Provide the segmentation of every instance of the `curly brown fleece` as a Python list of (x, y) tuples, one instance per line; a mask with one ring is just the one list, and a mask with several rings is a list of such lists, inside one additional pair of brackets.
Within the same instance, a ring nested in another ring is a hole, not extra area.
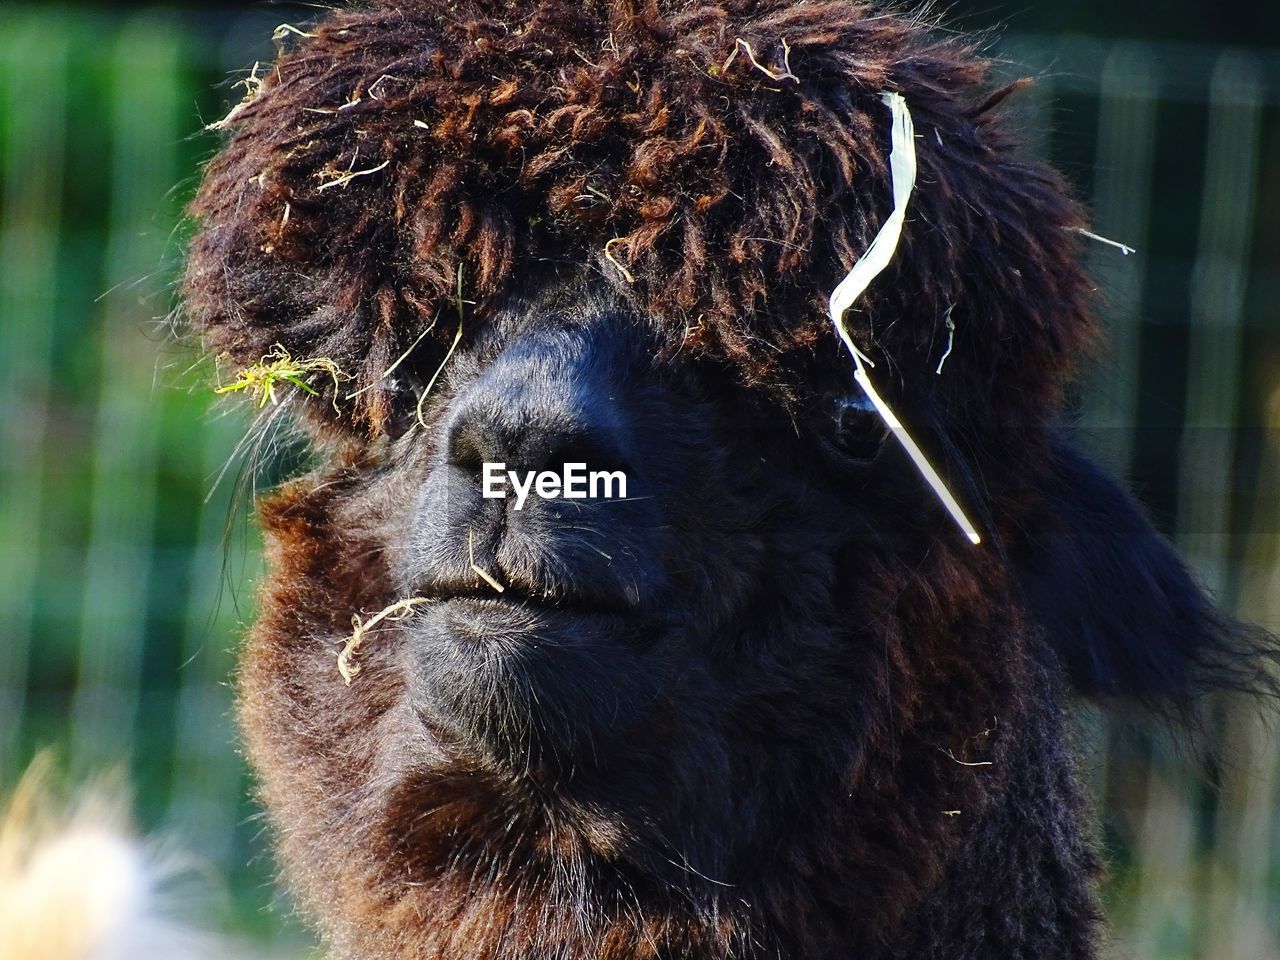
[[(1006, 91), (989, 86), (988, 65), (973, 48), (881, 6), (856, 2), (585, 2), (400, 0), (338, 10), (278, 58), (255, 97), (227, 118), (230, 141), (210, 164), (191, 213), (200, 220), (183, 291), (191, 319), (211, 347), (248, 365), (281, 342), (296, 355), (329, 356), (356, 378), (357, 418), (374, 435), (387, 424), (389, 384), (377, 380), (453, 299), (459, 275), (479, 315), (506, 292), (591, 265), (672, 330), (673, 343), (723, 356), (752, 380), (781, 381), (788, 367), (836, 344), (825, 317), (826, 295), (860, 255), (888, 212), (888, 115), (879, 92), (900, 91), (914, 114), (921, 173), (900, 255), (848, 320), (867, 353), (889, 358), (907, 381), (932, 370), (944, 312), (953, 309), (958, 347), (976, 358), (936, 386), (963, 407), (971, 396), (990, 397), (996, 416), (1013, 419), (1050, 401), (1091, 327), (1082, 306), (1089, 290), (1075, 259), (1080, 216), (1053, 171), (1027, 158), (997, 115)], [(438, 322), (435, 349), (416, 349), (413, 362), (428, 373), (440, 362), (454, 325)]]

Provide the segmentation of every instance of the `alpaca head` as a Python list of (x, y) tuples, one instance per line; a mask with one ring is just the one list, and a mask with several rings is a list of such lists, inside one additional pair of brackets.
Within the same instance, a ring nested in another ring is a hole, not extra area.
[[(317, 466), (261, 504), (272, 566), (241, 670), (242, 718), (290, 883), (344, 957), (834, 956), (895, 941), (1027, 783), (1070, 834), (1078, 806), (1064, 760), (1047, 780), (1035, 771), (1060, 749), (1056, 705), (1063, 676), (1090, 692), (1182, 697), (1204, 676), (1246, 669), (1219, 650), (1228, 631), (1124, 495), (1056, 435), (1059, 395), (1091, 333), (1076, 249), (1080, 216), (1051, 172), (1026, 158), (1001, 122), (982, 58), (914, 21), (866, 4), (403, 1), (338, 12), (303, 36), (223, 124), (231, 137), (205, 173), (184, 290), (189, 318), (208, 350), (243, 371), (270, 355), (292, 357), (305, 389), (282, 384), (266, 418), (293, 417), (309, 431)], [(983, 531), (980, 548), (957, 531), (861, 390), (826, 314), (826, 296), (864, 250), (891, 208), (887, 90), (903, 94), (915, 118), (920, 182), (896, 256), (847, 319), (885, 395)], [(516, 491), (530, 473), (572, 470), (625, 477), (625, 496)], [(1091, 925), (1089, 845), (1057, 844), (1055, 862), (1080, 888), (1058, 898)]]

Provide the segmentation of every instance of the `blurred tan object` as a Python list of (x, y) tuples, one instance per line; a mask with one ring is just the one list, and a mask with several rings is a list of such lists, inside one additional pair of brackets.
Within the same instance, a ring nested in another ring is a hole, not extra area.
[(245, 957), (243, 950), (230, 950), (210, 935), (185, 924), (179, 917), (180, 898), (174, 887), (192, 867), (153, 842), (140, 840), (129, 830), (125, 789), (109, 778), (92, 783), (68, 803), (54, 787), (53, 764), (47, 754), (36, 759), (8, 799), (0, 823), (0, 960), (212, 960), (216, 957)]

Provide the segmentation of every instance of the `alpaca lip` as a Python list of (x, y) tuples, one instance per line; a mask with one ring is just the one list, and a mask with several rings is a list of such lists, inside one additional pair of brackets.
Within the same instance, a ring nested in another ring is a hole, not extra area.
[(488, 587), (434, 584), (418, 594), (433, 600), (425, 616), (454, 641), (515, 649), (550, 635), (574, 636), (579, 643), (603, 640), (621, 642), (633, 649), (647, 649), (666, 628), (666, 622), (638, 602), (630, 603), (606, 594), (567, 595), (550, 590), (536, 592), (509, 585), (501, 594)]
[(633, 612), (597, 604), (567, 601), (520, 594), (512, 594), (508, 591), (500, 595), (493, 592), (485, 593), (480, 592), (460, 594), (439, 598), (439, 602), (446, 607), (460, 612), (464, 611), (470, 616), (493, 617), (505, 619), (512, 616), (542, 620), (565, 617), (573, 617), (616, 620), (636, 616)]
[(507, 610), (521, 610), (542, 615), (582, 615), (602, 617), (636, 617), (639, 613), (639, 603), (629, 598), (614, 597), (603, 593), (568, 595), (552, 589), (530, 590), (515, 584), (505, 585), (501, 593), (490, 587), (438, 583), (424, 588), (417, 594), (442, 604), (462, 604), (482, 610), (486, 609), (496, 612)]

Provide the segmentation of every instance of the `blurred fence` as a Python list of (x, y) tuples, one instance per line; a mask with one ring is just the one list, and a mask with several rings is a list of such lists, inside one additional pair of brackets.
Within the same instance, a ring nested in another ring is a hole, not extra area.
[[(209, 415), (209, 393), (187, 354), (166, 340), (180, 209), (210, 142), (194, 134), (239, 98), (226, 79), (272, 51), (267, 40), (280, 12), (232, 18), (152, 12), (126, 19), (0, 10), (0, 784), (10, 783), (40, 745), (56, 744), (75, 773), (126, 763), (147, 825), (172, 829), (230, 881), (229, 923), (267, 938), (286, 926), (280, 913), (263, 914), (273, 894), (230, 718), (232, 650), (251, 615), (255, 536), (235, 502), (235, 467), (214, 487), (243, 430), (239, 420)], [(1079, 396), (1082, 421), (1098, 454), (1130, 479), (1223, 601), (1256, 620), (1280, 627), (1280, 58), (1273, 54), (1011, 36), (1000, 45), (1010, 73), (1040, 78), (1022, 101), (1029, 129), (1047, 131), (1038, 143), (1091, 201), (1097, 232), (1138, 248), (1130, 257), (1099, 243), (1091, 264), (1106, 294), (1110, 350)], [(1114, 866), (1107, 894), (1122, 957), (1258, 960), (1280, 954), (1280, 748), (1248, 709), (1224, 703), (1213, 729), (1227, 757), (1200, 772), (1153, 731), (1089, 713), (1082, 730)]]

